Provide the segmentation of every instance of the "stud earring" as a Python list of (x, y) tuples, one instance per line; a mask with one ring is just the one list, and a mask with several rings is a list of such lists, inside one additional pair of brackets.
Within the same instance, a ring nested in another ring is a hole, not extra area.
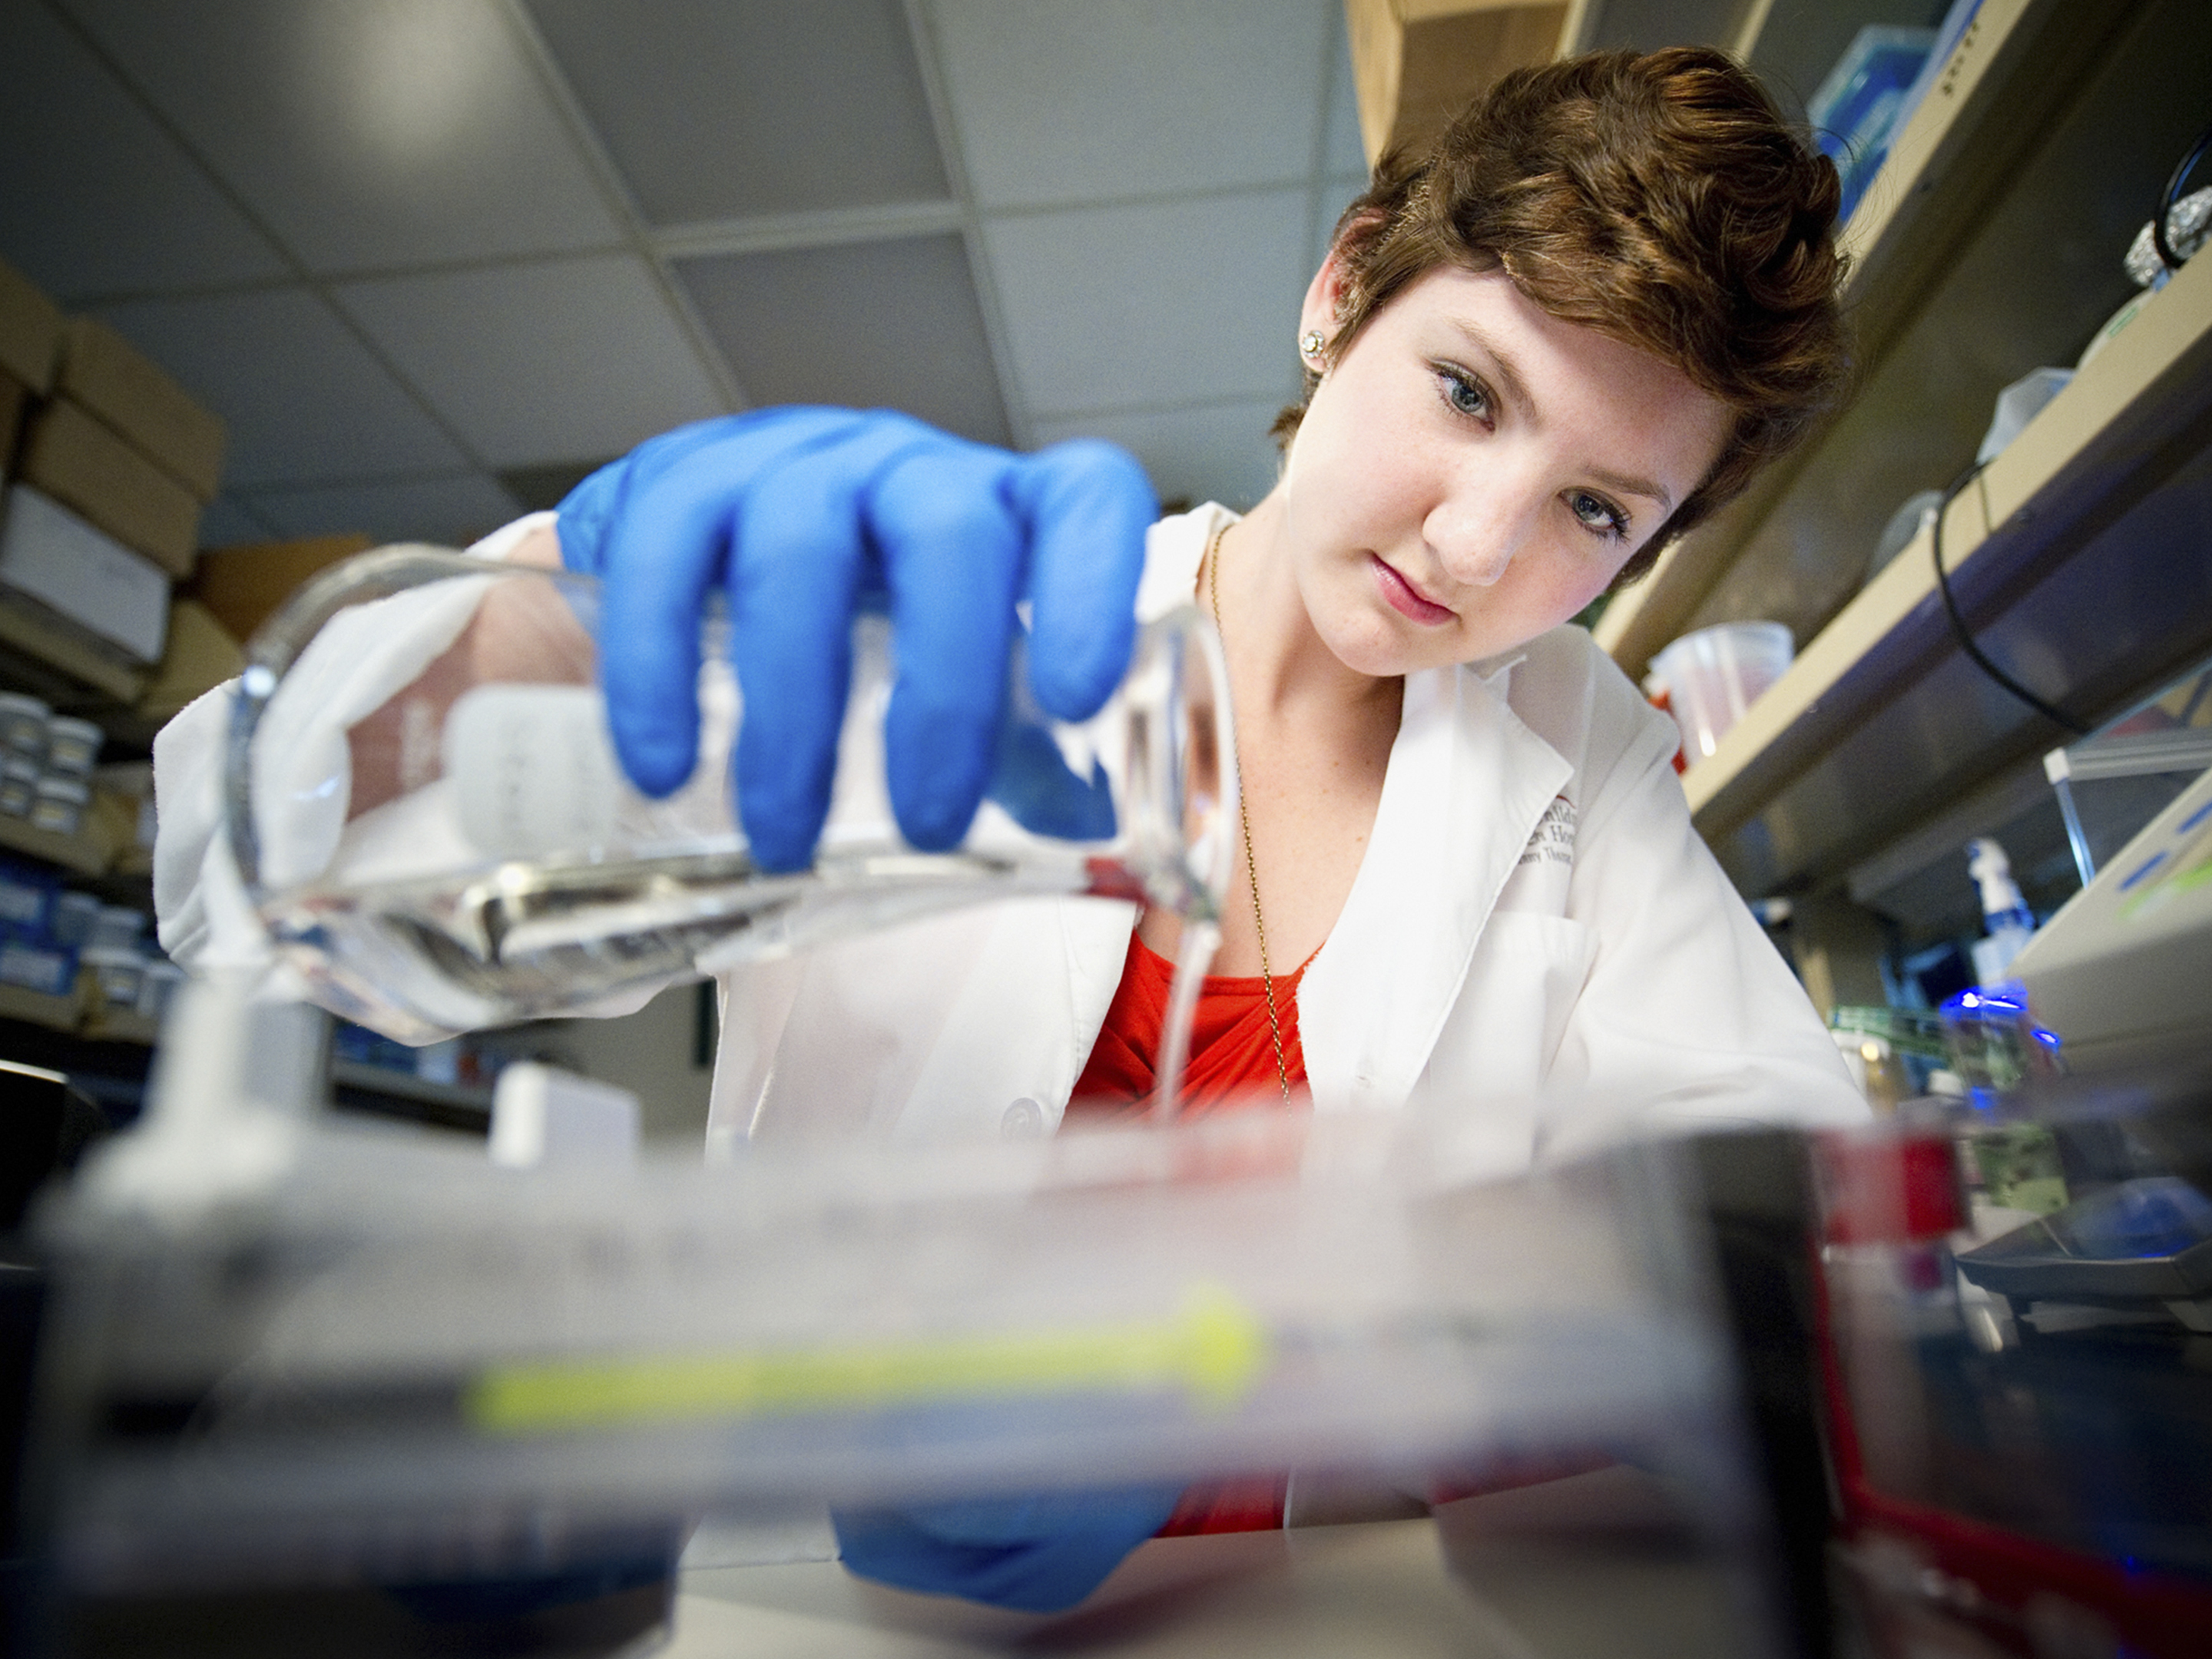
[(1306, 332), (1302, 337), (1300, 343), (1301, 354), (1310, 362), (1319, 364), (1326, 343), (1325, 337), (1317, 329)]

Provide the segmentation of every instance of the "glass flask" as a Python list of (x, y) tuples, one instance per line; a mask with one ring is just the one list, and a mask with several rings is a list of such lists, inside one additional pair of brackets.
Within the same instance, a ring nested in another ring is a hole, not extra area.
[(609, 1000), (991, 899), (1093, 895), (1165, 908), (1210, 935), (1229, 865), (1237, 777), (1224, 668), (1212, 624), (1188, 605), (1141, 626), (1126, 677), (1097, 716), (1079, 723), (1052, 720), (1029, 692), (1025, 635), (1017, 631), (994, 775), (964, 841), (949, 853), (919, 853), (899, 836), (885, 785), (881, 727), (895, 673), (889, 621), (865, 615), (854, 624), (853, 676), (824, 830), (811, 868), (774, 873), (756, 866), (733, 806), (732, 750), (743, 711), (718, 595), (702, 622), (699, 757), (689, 782), (661, 800), (636, 792), (617, 762), (597, 678), (598, 582), (574, 573), (405, 545), (359, 556), (309, 582), (256, 633), (236, 694), (227, 763), (227, 814), (238, 872), (274, 943), (338, 1012), (406, 1042), (428, 1042), (464, 1030), (591, 1011)]

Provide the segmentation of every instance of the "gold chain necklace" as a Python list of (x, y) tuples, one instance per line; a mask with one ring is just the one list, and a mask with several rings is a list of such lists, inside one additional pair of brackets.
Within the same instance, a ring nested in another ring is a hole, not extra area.
[[(1291, 1102), (1285, 1056), (1271, 970), (1256, 876), (1256, 865), (1247, 800), (1239, 761), (1237, 771), (1240, 817), (1248, 878), (1260, 953), (1264, 995), (1273, 1044), (1274, 1059), (1283, 1099), (1287, 1106)], [(1218, 634), (1225, 641), (1218, 591), (1219, 554), (1228, 525), (1225, 520), (1214, 530), (1206, 550), (1210, 600)]]

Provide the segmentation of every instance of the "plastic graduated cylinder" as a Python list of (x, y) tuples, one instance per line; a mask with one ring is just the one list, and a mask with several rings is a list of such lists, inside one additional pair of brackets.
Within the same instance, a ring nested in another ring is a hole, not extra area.
[(1030, 894), (1124, 898), (1179, 913), (1195, 957), (1210, 940), (1237, 818), (1233, 732), (1218, 639), (1195, 607), (1184, 606), (1141, 628), (1127, 674), (1100, 713), (1079, 724), (1050, 720), (1028, 693), (1025, 648), (1016, 644), (994, 773), (969, 836), (951, 853), (920, 854), (899, 838), (884, 784), (881, 724), (896, 673), (887, 621), (861, 617), (827, 823), (811, 868), (772, 874), (755, 866), (732, 807), (731, 753), (742, 713), (719, 605), (703, 624), (699, 761), (689, 782), (664, 800), (630, 788), (614, 757), (596, 675), (597, 583), (577, 574), (475, 560), (442, 550), (402, 546), (362, 556), (310, 582), (255, 635), (234, 705), (226, 799), (238, 870), (273, 940), (340, 1012), (404, 1042), (429, 1042), (462, 1030), (589, 1010), (606, 999), (869, 932), (959, 905)]

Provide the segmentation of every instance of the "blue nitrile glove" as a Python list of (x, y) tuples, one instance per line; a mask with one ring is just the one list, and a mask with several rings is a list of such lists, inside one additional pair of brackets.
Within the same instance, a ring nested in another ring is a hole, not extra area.
[(615, 745), (626, 774), (647, 795), (666, 796), (686, 781), (697, 757), (698, 621), (712, 585), (726, 586), (744, 714), (737, 747), (738, 809), (757, 862), (776, 871), (805, 866), (826, 815), (850, 672), (850, 623), (870, 595), (887, 595), (900, 660), (884, 731), (890, 797), (902, 835), (918, 849), (945, 850), (963, 838), (994, 766), (1016, 601), (1032, 602), (1030, 683), (1039, 706), (1058, 719), (1080, 720), (1097, 711), (1125, 671), (1133, 635), (1133, 599), (1155, 497), (1134, 459), (1107, 444), (1079, 440), (1024, 456), (965, 441), (894, 412), (792, 407), (719, 418), (666, 433), (584, 480), (560, 506), (557, 528), (565, 562), (602, 580), (601, 669)]
[(1097, 1588), (1132, 1551), (1158, 1531), (1172, 1514), (1183, 1488), (1176, 1485), (942, 1503), (896, 1510), (832, 1512), (844, 1566), (858, 1576), (915, 1592), (950, 1595), (1023, 1612), (1053, 1613), (1074, 1606)]

